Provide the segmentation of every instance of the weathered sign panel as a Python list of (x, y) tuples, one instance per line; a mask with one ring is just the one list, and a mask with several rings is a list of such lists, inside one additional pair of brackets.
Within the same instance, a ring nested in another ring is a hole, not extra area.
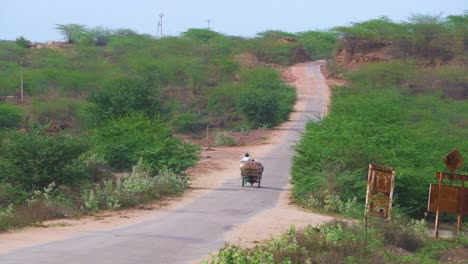
[(393, 193), (394, 184), (395, 176), (395, 169), (391, 167), (374, 164), (369, 164), (368, 179), (366, 201), (366, 216), (369, 214), (387, 219), (391, 217), (391, 213)]
[(458, 151), (457, 149), (453, 149), (447, 156), (443, 158), (443, 162), (445, 163), (447, 167), (452, 173), (465, 163), (461, 155)]
[[(468, 193), (465, 187), (465, 183), (468, 179), (467, 175), (454, 174), (454, 171), (464, 164), (464, 161), (457, 149), (453, 149), (443, 160), (450, 172), (452, 173), (436, 172), (435, 177), (439, 179), (439, 184), (431, 184), (430, 187), (428, 203), (428, 211), (436, 213), (434, 232), (435, 239), (438, 236), (440, 213), (454, 213), (458, 214), (457, 227), (458, 232), (461, 232), (463, 214), (468, 214)], [(451, 185), (453, 180), (460, 180), (460, 186), (444, 185), (444, 179), (449, 179)]]
[[(442, 195), (441, 195), (439, 203), (439, 211), (446, 213), (458, 213), (459, 204), (459, 200), (461, 188), (454, 186), (447, 186), (441, 185), (441, 191)], [(431, 184), (430, 187), (428, 210), (430, 212), (436, 212), (437, 208), (437, 200), (439, 192), (439, 184)]]

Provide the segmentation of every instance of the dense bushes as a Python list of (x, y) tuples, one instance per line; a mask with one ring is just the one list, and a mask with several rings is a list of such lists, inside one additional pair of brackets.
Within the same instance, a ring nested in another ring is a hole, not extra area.
[(323, 31), (308, 31), (306, 32), (302, 32), (298, 34), (298, 38), (303, 44), (304, 48), (309, 56), (313, 59), (328, 59), (333, 57), (336, 45), (338, 41), (337, 35), (331, 32)]
[(188, 185), (188, 181), (186, 175), (177, 174), (167, 169), (160, 170), (155, 176), (151, 169), (143, 164), (141, 159), (132, 169), (131, 173), (124, 176), (118, 179), (107, 179), (101, 185), (97, 185), (93, 188), (83, 190), (81, 193), (80, 209), (87, 211), (94, 211), (102, 209), (109, 209), (126, 208), (134, 206), (141, 203), (147, 202), (165, 195), (181, 195)]
[(358, 70), (352, 74), (348, 74), (347, 78), (351, 83), (356, 82), (355, 86), (363, 86), (373, 88), (373, 89), (378, 88), (384, 89), (391, 86), (397, 86), (405, 84), (411, 80), (415, 79), (416, 71), (416, 67), (413, 61), (392, 61), (377, 64), (373, 64), (365, 65)]
[[(227, 245), (216, 254), (212, 254), (212, 258), (202, 263), (238, 263), (242, 264), (253, 263), (332, 263), (425, 263), (440, 252), (435, 250), (420, 254), (411, 255), (407, 254), (402, 255), (393, 253), (395, 248), (409, 252), (414, 252), (421, 249), (428, 242), (432, 242), (426, 235), (424, 229), (418, 229), (419, 225), (424, 227), (425, 222), (417, 223), (397, 220), (390, 222), (371, 222), (367, 228), (363, 225), (334, 221), (318, 227), (308, 226), (302, 230), (297, 230), (292, 226), (289, 231), (262, 244), (249, 249), (244, 249), (235, 245)], [(429, 263), (436, 263), (435, 260)]]
[(89, 107), (89, 102), (82, 100), (63, 98), (50, 99), (46, 100), (42, 100), (33, 96), (31, 104), (31, 113), (35, 116), (37, 121), (42, 125), (46, 125), (53, 120), (62, 122), (66, 124), (69, 128), (76, 128), (85, 127), (93, 121), (88, 119), (91, 118), (87, 112)]
[(43, 133), (40, 129), (30, 133), (26, 133), (13, 131), (5, 133), (1, 136), (0, 155), (0, 182), (11, 184), (13, 187), (28, 191), (40, 189), (47, 187), (50, 183), (54, 182), (58, 185), (66, 185), (71, 186), (79, 184), (89, 179), (89, 175), (87, 172), (84, 162), (80, 162), (79, 156), (89, 149), (89, 145), (84, 139), (64, 133), (54, 134), (49, 134)]
[(188, 185), (188, 179), (186, 175), (178, 174), (166, 169), (162, 170), (154, 176), (154, 172), (140, 161), (133, 168), (131, 173), (118, 178), (108, 178), (100, 182), (92, 183), (88, 182), (79, 187), (57, 186), (54, 181), (46, 187), (32, 192), (25, 192), (23, 197), (26, 201), (19, 203), (13, 199), (11, 191), (8, 184), (0, 184), (0, 232), (13, 228), (17, 228), (39, 223), (45, 220), (58, 217), (78, 216), (84, 213), (94, 213), (98, 210), (118, 209), (132, 207), (147, 202), (165, 195), (180, 195)]
[(16, 128), (20, 126), (23, 116), (23, 111), (21, 108), (5, 103), (0, 103), (0, 130), (10, 128)]
[(259, 68), (244, 75), (245, 80), (240, 84), (243, 86), (238, 95), (237, 105), (240, 111), (245, 117), (252, 127), (266, 126), (270, 127), (274, 126), (287, 119), (296, 98), (295, 91), (281, 80), (278, 73), (274, 69), (268, 68)]
[(171, 136), (169, 129), (163, 121), (156, 117), (152, 120), (142, 114), (132, 113), (128, 115), (120, 118), (113, 118), (104, 122), (94, 130), (93, 140), (94, 150), (101, 155), (115, 168), (119, 170), (128, 170), (142, 158), (145, 163), (151, 165), (153, 169), (159, 170), (165, 167), (169, 168), (174, 171), (179, 172), (187, 168), (195, 163), (197, 159), (197, 147), (191, 145)]
[[(427, 205), (427, 190), (429, 183), (433, 182), (433, 172), (444, 170), (441, 158), (456, 146), (462, 154), (468, 152), (468, 146), (465, 139), (468, 131), (463, 121), (467, 119), (468, 107), (466, 103), (443, 98), (438, 95), (430, 94), (414, 96), (408, 96), (408, 90), (397, 86), (402, 81), (399, 70), (393, 71), (400, 63), (370, 65), (350, 75), (352, 82), (352, 89), (335, 88), (332, 109), (330, 115), (318, 123), (309, 123), (300, 144), (296, 148), (293, 169), (294, 194), (296, 198), (305, 202), (325, 203), (325, 190), (332, 194), (338, 194), (344, 202), (356, 196), (360, 203), (364, 203), (367, 175), (366, 171), (368, 163), (375, 163), (396, 167), (396, 178), (395, 201), (401, 208), (415, 216), (421, 216)], [(387, 81), (376, 86), (368, 80), (379, 74), (385, 74)], [(466, 166), (459, 172), (468, 170)]]
[(144, 112), (147, 116), (152, 117), (162, 112), (163, 106), (157, 80), (148, 75), (146, 78), (142, 77), (125, 77), (114, 80), (108, 85), (102, 89), (94, 92), (89, 96), (89, 101), (93, 103), (92, 112), (97, 121), (102, 121), (111, 118), (117, 118), (127, 115), (132, 112), (137, 111)]
[(374, 48), (381, 46), (383, 41), (392, 42), (394, 44), (394, 54), (402, 58), (415, 58), (425, 60), (430, 65), (436, 65), (440, 63), (445, 63), (458, 57), (463, 61), (463, 50), (466, 49), (466, 43), (467, 39), (466, 34), (460, 33), (466, 31), (467, 11), (462, 15), (456, 15), (447, 17), (417, 14), (411, 16), (407, 22), (400, 23), (396, 23), (385, 17), (352, 24), (351, 26), (341, 26), (331, 29), (342, 37), (340, 45), (352, 55), (358, 52), (367, 52)]

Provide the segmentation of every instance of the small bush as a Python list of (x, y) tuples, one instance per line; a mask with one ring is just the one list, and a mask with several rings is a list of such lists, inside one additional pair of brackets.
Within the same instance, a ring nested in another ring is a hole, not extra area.
[(208, 122), (204, 122), (200, 120), (201, 116), (197, 114), (183, 113), (185, 114), (180, 114), (174, 117), (171, 121), (171, 126), (175, 132), (182, 133), (194, 133), (199, 131), (205, 128)]
[(13, 105), (5, 103), (0, 103), (0, 130), (4, 129), (13, 128), (18, 128), (21, 124), (23, 113), (22, 109)]
[(5, 231), (10, 229), (19, 228), (32, 225), (37, 225), (45, 220), (64, 216), (63, 211), (58, 209), (54, 204), (46, 201), (46, 199), (40, 199), (24, 204), (16, 206), (11, 205), (7, 208), (2, 210), (0, 207), (0, 232)]
[(187, 176), (177, 174), (167, 169), (164, 169), (159, 171), (158, 175), (155, 176), (157, 186), (161, 193), (162, 194), (174, 194), (178, 195), (182, 194), (189, 183)]
[(374, 219), (374, 221), (370, 221), (370, 226), (373, 228), (378, 230), (383, 236), (385, 245), (391, 245), (405, 250), (410, 252), (414, 252), (425, 245), (425, 241), (427, 238), (426, 234), (417, 233), (415, 230), (408, 226), (408, 224), (403, 221), (395, 220), (388, 222), (383, 221), (380, 219)]
[(216, 145), (219, 146), (238, 146), (240, 143), (238, 139), (232, 136), (225, 132), (218, 132), (216, 135)]

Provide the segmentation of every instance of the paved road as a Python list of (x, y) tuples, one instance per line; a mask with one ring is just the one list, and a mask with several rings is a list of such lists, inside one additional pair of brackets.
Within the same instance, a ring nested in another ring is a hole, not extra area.
[(46, 264), (61, 263), (100, 263), (104, 264), (135, 263), (188, 263), (201, 258), (208, 253), (224, 246), (223, 234), (236, 225), (246, 222), (249, 218), (263, 210), (269, 209), (275, 206), (282, 191), (288, 182), (290, 166), (290, 160), (293, 154), (291, 147), (300, 138), (300, 132), (304, 130), (305, 123), (314, 116), (323, 114), (323, 106), (327, 104), (325, 95), (328, 89), (319, 70), (321, 62), (312, 62), (298, 66), (303, 68), (307, 90), (299, 93), (299, 102), (304, 110), (293, 113), (291, 120), (280, 128), (287, 130), (278, 145), (272, 147), (270, 152), (261, 157), (254, 157), (265, 165), (265, 170), (262, 188), (242, 188), (240, 178), (226, 181), (218, 188), (207, 193), (191, 203), (171, 213), (160, 215), (148, 219), (143, 222), (122, 228), (105, 231), (84, 233), (69, 239), (21, 249), (0, 256), (0, 263), (6, 264), (42, 263)]

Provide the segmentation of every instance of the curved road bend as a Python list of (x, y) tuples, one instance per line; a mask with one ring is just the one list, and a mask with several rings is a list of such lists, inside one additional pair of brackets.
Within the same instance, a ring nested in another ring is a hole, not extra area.
[(302, 76), (296, 82), (298, 90), (298, 102), (290, 120), (279, 128), (286, 130), (278, 144), (273, 146), (266, 155), (257, 157), (266, 166), (261, 188), (242, 188), (240, 179), (236, 177), (225, 182), (218, 188), (209, 192), (178, 210), (165, 214), (151, 217), (142, 222), (125, 227), (111, 230), (85, 233), (60, 241), (19, 249), (0, 256), (0, 264), (26, 264), (37, 263), (50, 264), (95, 263), (108, 264), (131, 263), (188, 263), (200, 259), (207, 254), (224, 246), (223, 234), (235, 226), (241, 224), (263, 210), (273, 208), (289, 179), (290, 161), (293, 154), (291, 146), (298, 141), (307, 121), (325, 113), (329, 94), (328, 87), (320, 70), (321, 61), (297, 64), (294, 72), (300, 72)]

